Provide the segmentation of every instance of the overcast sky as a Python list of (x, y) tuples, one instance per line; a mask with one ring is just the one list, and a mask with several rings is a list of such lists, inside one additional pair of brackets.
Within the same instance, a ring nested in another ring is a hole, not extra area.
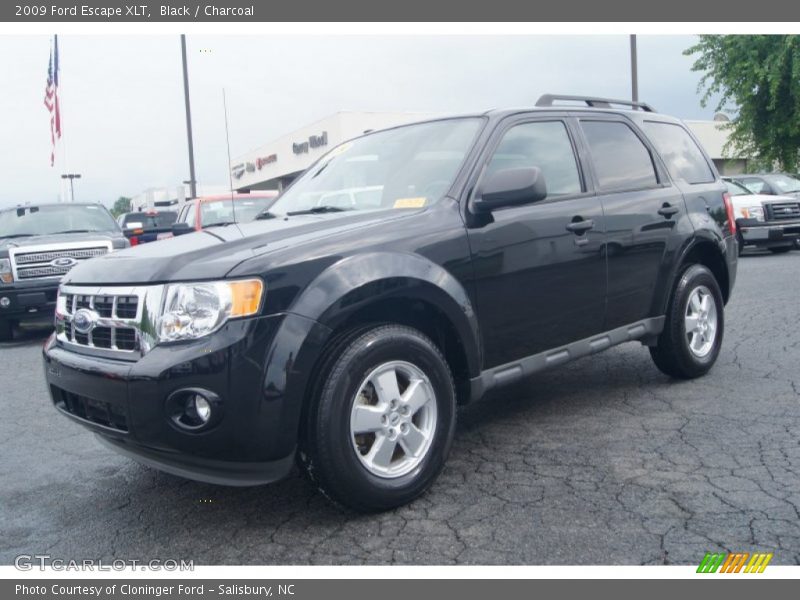
[[(398, 36), (392, 37), (246, 36), (188, 37), (188, 51), (197, 176), (200, 184), (223, 185), (228, 183), (222, 88), (227, 90), (231, 151), (234, 157), (339, 110), (463, 112), (499, 107), (532, 105), (541, 93), (551, 92), (628, 98), (630, 94), (629, 36), (596, 36)], [(84, 176), (76, 185), (76, 199), (111, 203), (120, 195), (132, 196), (149, 187), (175, 186), (188, 177), (188, 169), (179, 36), (60, 36), (64, 152), (50, 168), (49, 118), (43, 103), (50, 39), (46, 36), (0, 36), (0, 135), (2, 186), (0, 206), (57, 200), (61, 189), (60, 173), (67, 168)], [(639, 36), (640, 97), (665, 112), (687, 119), (712, 118), (714, 107), (701, 108), (696, 90), (700, 75), (691, 71), (692, 59), (681, 52), (695, 42), (693, 36)]]

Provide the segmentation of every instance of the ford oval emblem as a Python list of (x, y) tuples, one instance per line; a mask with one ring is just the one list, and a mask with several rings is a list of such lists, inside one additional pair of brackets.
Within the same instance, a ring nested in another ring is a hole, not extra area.
[(77, 264), (78, 261), (74, 258), (70, 257), (60, 257), (50, 261), (49, 264), (54, 267), (63, 268), (70, 268)]
[(73, 326), (76, 331), (82, 334), (87, 334), (93, 330), (97, 323), (99, 316), (96, 312), (89, 309), (81, 308), (74, 315), (72, 321)]

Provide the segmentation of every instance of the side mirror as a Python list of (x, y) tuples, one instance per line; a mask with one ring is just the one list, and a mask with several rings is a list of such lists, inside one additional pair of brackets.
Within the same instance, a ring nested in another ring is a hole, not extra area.
[(522, 205), (537, 202), (546, 198), (547, 194), (546, 183), (540, 169), (536, 167), (527, 167), (500, 170), (491, 175), (480, 188), (479, 195), (472, 202), (473, 209), (477, 212), (490, 212), (501, 207)]
[(193, 232), (194, 230), (188, 223), (184, 222), (175, 222), (171, 227), (171, 229), (173, 236), (177, 236)]

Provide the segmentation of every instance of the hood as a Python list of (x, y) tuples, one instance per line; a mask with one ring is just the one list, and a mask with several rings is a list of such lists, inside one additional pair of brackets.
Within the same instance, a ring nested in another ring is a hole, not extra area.
[(253, 257), (318, 241), (324, 238), (396, 220), (420, 211), (391, 210), (365, 211), (284, 217), (218, 227), (134, 247), (90, 260), (73, 268), (64, 279), (64, 283), (110, 285), (217, 279), (223, 278), (238, 264)]
[(123, 242), (123, 234), (114, 232), (92, 232), (90, 233), (81, 233), (42, 235), (28, 237), (8, 238), (0, 238), (0, 255), (7, 256), (8, 249), (13, 248), (23, 248), (28, 246), (55, 245), (62, 243), (101, 241), (111, 241), (118, 240), (118, 245)]

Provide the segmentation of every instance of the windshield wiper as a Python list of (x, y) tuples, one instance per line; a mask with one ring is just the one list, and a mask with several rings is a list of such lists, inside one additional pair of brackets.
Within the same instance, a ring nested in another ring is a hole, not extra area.
[(256, 220), (272, 219), (277, 218), (277, 215), (268, 211), (263, 211), (256, 216), (255, 219)]
[(0, 239), (7, 239), (25, 237), (30, 237), (34, 236), (34, 234), (26, 233), (18, 233), (16, 234), (10, 234), (4, 235), (0, 234)]
[(304, 210), (288, 212), (286, 214), (290, 216), (309, 214), (318, 214), (340, 212), (346, 211), (351, 209), (343, 208), (331, 205), (320, 205), (322, 206), (317, 206)]
[(78, 233), (88, 233), (93, 232), (98, 230), (78, 229), (70, 229), (72, 230), (67, 230), (51, 232), (49, 235), (63, 234)]

